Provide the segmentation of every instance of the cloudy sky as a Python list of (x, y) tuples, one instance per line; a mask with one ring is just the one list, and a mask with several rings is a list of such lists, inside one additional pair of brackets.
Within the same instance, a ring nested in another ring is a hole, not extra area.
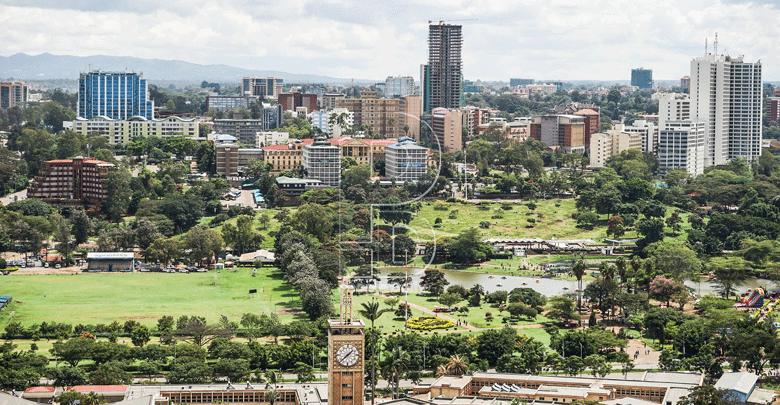
[(709, 38), (711, 52), (715, 31), (719, 38), (718, 52), (745, 56), (748, 61), (762, 60), (765, 80), (780, 80), (780, 9), (775, 0), (738, 1), (731, 0), (371, 0), (0, 0), (0, 54), (7, 56), (20, 52), (31, 54), (47, 53), (85, 56), (97, 54), (180, 60), (206, 64), (222, 63), (239, 67), (350, 78), (379, 79), (391, 75), (419, 75), (419, 65), (427, 60), (427, 20), (459, 20), (451, 23), (463, 25), (463, 58), (465, 79), (506, 80), (511, 77), (574, 80), (629, 80), (631, 67), (652, 68), (655, 80), (676, 79), (688, 74), (690, 58), (704, 53), (705, 38)]

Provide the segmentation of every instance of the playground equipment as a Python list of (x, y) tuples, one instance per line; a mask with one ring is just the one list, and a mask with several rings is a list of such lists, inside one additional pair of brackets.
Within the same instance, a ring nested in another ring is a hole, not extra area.
[(763, 288), (755, 288), (750, 294), (747, 298), (742, 301), (743, 306), (754, 308), (761, 307), (764, 305), (764, 300), (765, 294)]

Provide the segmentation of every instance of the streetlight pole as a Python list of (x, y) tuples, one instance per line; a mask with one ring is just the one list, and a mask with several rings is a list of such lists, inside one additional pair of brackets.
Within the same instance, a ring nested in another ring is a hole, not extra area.
[(583, 347), (582, 343), (579, 343), (581, 349), (580, 354), (581, 359), (583, 356)]
[(405, 296), (406, 300), (405, 305), (405, 329), (407, 329), (408, 319), (408, 309), (409, 311), (408, 298), (409, 281), (408, 272), (408, 249), (405, 249), (405, 276), (406, 292)]
[(562, 354), (562, 358), (565, 359), (564, 341), (564, 336), (565, 335), (561, 334), (561, 344)]

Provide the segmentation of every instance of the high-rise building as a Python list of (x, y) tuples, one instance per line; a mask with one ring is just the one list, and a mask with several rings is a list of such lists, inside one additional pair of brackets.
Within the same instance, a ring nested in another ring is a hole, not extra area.
[(432, 111), (431, 123), (434, 139), (430, 140), (432, 149), (439, 149), (446, 152), (454, 152), (462, 150), (463, 146), (462, 125), (462, 112), (458, 109), (436, 108)]
[(235, 119), (215, 119), (213, 129), (216, 134), (230, 135), (236, 138), (244, 145), (255, 145), (257, 141), (257, 133), (281, 127), (282, 121), (282, 114), (281, 105), (263, 108), (262, 119), (245, 119), (241, 118)]
[(521, 86), (525, 85), (534, 84), (534, 79), (511, 78), (510, 78), (510, 86), (513, 87)]
[(686, 94), (674, 93), (667, 93), (659, 98), (659, 128), (664, 128), (666, 121), (676, 121), (691, 120), (691, 102), (689, 96)]
[(639, 87), (639, 89), (651, 89), (653, 86), (652, 69), (637, 68), (639, 69), (632, 69), (631, 74), (631, 85), (634, 86)]
[(578, 115), (584, 117), (585, 126), (583, 136), (583, 145), (590, 145), (590, 140), (593, 133), (599, 132), (600, 128), (600, 113), (590, 108), (575, 111), (574, 115)]
[(768, 101), (767, 108), (767, 117), (768, 121), (773, 122), (778, 122), (780, 119), (780, 97), (771, 97), (766, 101)]
[(420, 66), (420, 90), (421, 98), (422, 110), (424, 114), (431, 114), (432, 109), (431, 106), (431, 97), (430, 74), (430, 70), (429, 65), (425, 64)]
[(303, 146), (302, 163), (304, 174), (304, 178), (316, 179), (329, 186), (336, 186), (340, 185), (341, 168), (340, 164), (341, 160), (341, 149), (337, 146), (333, 145), (323, 137), (316, 137), (314, 143)]
[(345, 94), (337, 93), (326, 93), (321, 99), (321, 109), (330, 110), (336, 108), (336, 99), (346, 98)]
[(244, 77), (242, 81), (242, 90), (244, 95), (275, 98), (280, 94), (284, 84), (283, 79), (272, 77)]
[(28, 88), (25, 82), (17, 81), (12, 81), (10, 82), (0, 82), (0, 110), (4, 110), (16, 106), (23, 108), (25, 107), (28, 100)]
[(663, 175), (674, 168), (684, 170), (694, 175), (703, 174), (706, 160), (706, 124), (702, 122), (694, 122), (689, 120), (681, 121), (667, 121), (659, 132), (657, 154), (659, 162), (659, 173)]
[(750, 160), (761, 154), (762, 138), (762, 119), (763, 111), (761, 62), (745, 62), (743, 57), (735, 57), (709, 54), (691, 60), (690, 108), (692, 122), (705, 122), (707, 134), (705, 166), (718, 165), (735, 158), (742, 158)]
[(104, 186), (105, 180), (109, 173), (116, 170), (115, 164), (101, 161), (93, 158), (78, 157), (71, 159), (54, 160), (44, 162), (39, 173), (31, 183), (28, 189), (28, 197), (40, 199), (51, 204), (63, 206), (81, 206), (98, 209), (107, 198), (107, 191)]
[(685, 93), (689, 93), (690, 86), (691, 80), (690, 76), (685, 76), (680, 79), (680, 86), (684, 94)]
[(378, 99), (376, 91), (362, 91), (359, 98), (351, 98), (337, 99), (336, 104), (338, 108), (345, 108), (354, 114), (354, 121), (355, 125), (366, 125), (370, 127), (373, 132), (389, 138), (393, 138), (398, 136), (401, 126), (401, 120), (399, 119), (400, 103), (400, 99)]
[(78, 117), (89, 119), (100, 116), (121, 120), (126, 120), (132, 117), (139, 116), (148, 119), (154, 118), (154, 102), (149, 98), (147, 82), (138, 73), (118, 72), (108, 72), (95, 70), (90, 72), (80, 74), (78, 99), (76, 112)]
[(398, 76), (396, 77), (388, 76), (385, 81), (384, 86), (384, 95), (388, 98), (393, 98), (411, 96), (415, 95), (415, 87), (414, 78), (411, 76)]
[(422, 110), (421, 96), (410, 95), (401, 98), (400, 109), (401, 132), (399, 133), (419, 141)]
[(294, 93), (286, 93), (278, 95), (278, 101), (281, 106), (283, 111), (295, 111), (299, 107), (305, 107), (308, 112), (317, 110), (317, 94), (303, 94), (299, 92)]
[(461, 107), (462, 87), (462, 61), (461, 57), (462, 39), (462, 26), (440, 23), (429, 25), (428, 41), (429, 49), (428, 67), (429, 71), (430, 103), (430, 110), (440, 107), (454, 109)]
[(400, 137), (397, 142), (386, 146), (385, 151), (385, 159), (386, 177), (393, 179), (400, 184), (407, 182), (416, 182), (423, 175), (427, 172), (428, 149), (420, 146), (415, 143), (413, 139), (406, 137)]

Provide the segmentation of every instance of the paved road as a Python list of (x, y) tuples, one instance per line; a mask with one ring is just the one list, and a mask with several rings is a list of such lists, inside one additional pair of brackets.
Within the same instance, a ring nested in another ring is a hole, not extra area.
[(1, 201), (3, 205), (7, 205), (14, 201), (21, 200), (27, 198), (27, 189), (25, 189), (8, 195), (4, 197), (0, 198), (0, 203)]

